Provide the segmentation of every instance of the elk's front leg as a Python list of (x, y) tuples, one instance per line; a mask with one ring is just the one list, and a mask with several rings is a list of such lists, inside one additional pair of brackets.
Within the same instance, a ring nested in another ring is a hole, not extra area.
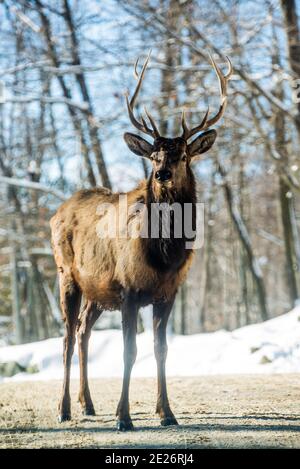
[(154, 348), (157, 365), (158, 393), (156, 411), (159, 415), (161, 419), (161, 425), (165, 426), (172, 425), (177, 425), (178, 423), (170, 407), (168, 399), (165, 372), (165, 365), (167, 353), (166, 329), (169, 316), (174, 302), (174, 298), (170, 302), (154, 304), (153, 307), (153, 317), (154, 339)]
[(133, 426), (129, 411), (129, 390), (130, 378), (133, 365), (136, 359), (137, 350), (136, 343), (137, 324), (138, 306), (136, 294), (130, 291), (126, 292), (122, 308), (122, 323), (124, 347), (124, 352), (123, 356), (124, 362), (124, 369), (122, 391), (116, 414), (117, 416), (117, 429), (123, 431), (132, 430)]

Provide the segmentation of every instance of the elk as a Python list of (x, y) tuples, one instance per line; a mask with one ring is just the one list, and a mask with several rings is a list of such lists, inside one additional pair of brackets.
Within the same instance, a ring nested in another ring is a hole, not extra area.
[[(111, 237), (100, 236), (103, 227), (111, 224), (111, 210), (104, 210), (99, 214), (99, 206), (108, 204), (119, 209), (120, 195), (101, 187), (77, 192), (61, 206), (51, 220), (52, 244), (59, 277), (61, 305), (65, 327), (63, 359), (64, 363), (64, 374), (62, 394), (59, 406), (59, 422), (71, 419), (71, 406), (69, 390), (71, 361), (77, 334), (79, 351), (80, 377), (79, 401), (85, 415), (96, 415), (89, 390), (87, 369), (88, 361), (88, 344), (92, 327), (104, 310), (121, 310), (124, 351), (124, 370), (121, 395), (117, 409), (117, 429), (122, 431), (134, 429), (129, 410), (129, 388), (131, 372), (137, 355), (136, 339), (138, 310), (142, 306), (153, 304), (154, 351), (157, 364), (157, 383), (158, 389), (156, 411), (159, 415), (163, 426), (177, 425), (177, 421), (171, 409), (168, 398), (165, 371), (165, 365), (167, 353), (166, 328), (177, 290), (184, 280), (192, 260), (193, 247), (186, 247), (186, 237), (176, 238), (172, 229), (169, 238), (161, 236), (161, 231), (158, 237), (125, 237), (117, 234)], [(181, 121), (183, 130), (181, 137), (169, 138), (161, 136), (153, 117), (144, 109), (149, 122), (143, 117), (135, 117), (134, 108), (149, 60), (150, 52), (139, 75), (137, 71), (138, 60), (135, 65), (137, 84), (131, 99), (126, 97), (128, 113), (131, 123), (141, 132), (152, 138), (152, 144), (137, 134), (124, 133), (125, 141), (132, 152), (151, 161), (152, 165), (151, 175), (134, 189), (126, 193), (127, 208), (142, 202), (147, 209), (154, 203), (164, 203), (178, 202), (184, 209), (185, 203), (196, 204), (195, 180), (191, 167), (192, 161), (211, 148), (216, 138), (217, 132), (210, 128), (223, 116), (227, 101), (227, 85), (233, 71), (228, 57), (228, 72), (224, 76), (211, 56), (211, 61), (218, 78), (221, 97), (220, 107), (215, 116), (209, 119), (209, 109), (199, 125), (189, 129), (184, 112)], [(148, 222), (148, 231), (153, 221), (149, 215), (145, 217), (139, 214), (141, 223)], [(135, 217), (130, 213), (126, 219), (126, 224)], [(81, 312), (80, 307), (82, 296), (85, 300)], [(193, 142), (187, 143), (193, 135), (197, 135)]]

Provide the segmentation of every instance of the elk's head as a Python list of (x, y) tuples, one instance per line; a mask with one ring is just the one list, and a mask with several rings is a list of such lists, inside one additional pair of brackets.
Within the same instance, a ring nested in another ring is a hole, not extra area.
[[(174, 188), (179, 189), (183, 187), (190, 172), (190, 164), (196, 157), (209, 150), (212, 146), (216, 138), (217, 132), (213, 129), (207, 130), (221, 118), (224, 113), (227, 102), (227, 84), (233, 72), (232, 66), (230, 61), (227, 57), (228, 65), (228, 73), (224, 76), (211, 56), (210, 57), (213, 67), (217, 75), (219, 82), (221, 98), (220, 108), (214, 117), (208, 118), (209, 114), (209, 108), (199, 125), (191, 129), (188, 128), (184, 111), (181, 120), (183, 131), (181, 137), (169, 138), (161, 136), (153, 118), (145, 107), (145, 113), (150, 123), (150, 127), (142, 116), (139, 121), (134, 114), (134, 107), (139, 93), (150, 56), (150, 52), (142, 68), (140, 75), (137, 72), (138, 59), (135, 65), (135, 75), (138, 81), (133, 95), (130, 99), (126, 97), (129, 116), (132, 124), (139, 130), (153, 138), (153, 144), (139, 136), (131, 133), (125, 133), (124, 138), (131, 151), (140, 156), (145, 157), (151, 160), (153, 168), (152, 177), (153, 183), (157, 188), (161, 187)], [(200, 133), (193, 141), (189, 143), (190, 137)]]

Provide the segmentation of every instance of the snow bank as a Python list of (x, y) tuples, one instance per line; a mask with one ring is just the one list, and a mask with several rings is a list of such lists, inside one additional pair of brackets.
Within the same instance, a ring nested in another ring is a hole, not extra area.
[[(184, 336), (175, 335), (168, 338), (169, 350), (167, 364), (167, 375), (172, 376), (190, 376), (210, 374), (243, 373), (267, 373), (300, 372), (300, 305), (290, 312), (274, 319), (265, 322), (244, 327), (231, 332), (221, 330), (213, 333), (207, 333)], [(0, 363), (14, 361), (25, 367), (36, 366), (40, 372), (34, 374), (24, 373), (19, 373), (11, 378), (2, 378), (2, 381), (39, 380), (61, 379), (63, 374), (62, 361), (62, 338), (55, 338), (39, 342), (16, 346), (9, 346), (0, 348)], [(123, 364), (122, 359), (123, 348), (121, 331), (113, 330), (93, 331), (90, 342), (89, 363), (89, 375), (94, 378), (103, 377), (122, 377)], [(156, 366), (153, 351), (153, 337), (151, 331), (138, 335), (138, 356), (133, 371), (133, 376), (140, 377), (156, 376)], [(76, 350), (74, 354), (72, 373), (72, 377), (79, 378), (78, 355)]]

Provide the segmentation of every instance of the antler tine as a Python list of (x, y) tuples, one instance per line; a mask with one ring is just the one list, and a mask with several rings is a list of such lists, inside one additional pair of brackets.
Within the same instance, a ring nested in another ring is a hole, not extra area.
[(139, 58), (136, 60), (134, 68), (134, 74), (138, 82), (135, 89), (134, 93), (130, 101), (130, 105), (132, 109), (133, 108), (135, 104), (136, 99), (139, 93), (144, 77), (145, 72), (150, 58), (151, 52), (151, 50), (150, 50), (146, 59), (143, 65), (140, 75), (138, 75), (137, 68)]
[(181, 124), (183, 129), (182, 138), (188, 139), (186, 138), (188, 138), (189, 130), (186, 123), (185, 110), (182, 111)]
[(145, 106), (144, 109), (145, 113), (148, 118), (150, 122), (154, 132), (157, 135), (155, 136), (160, 136), (158, 129), (152, 116), (148, 111)]
[(135, 117), (131, 108), (128, 96), (128, 93), (126, 96), (127, 111), (128, 110), (129, 117), (132, 123), (137, 129), (141, 131), (149, 134), (152, 135), (152, 134), (151, 130), (147, 128), (147, 132), (143, 124), (140, 123)]
[(160, 136), (159, 132), (151, 115), (146, 111), (146, 114), (151, 124), (152, 129), (149, 128), (143, 118), (141, 117), (142, 123), (138, 121), (134, 115), (133, 109), (138, 95), (143, 81), (145, 72), (151, 55), (151, 50), (150, 50), (146, 59), (144, 63), (140, 74), (138, 74), (137, 69), (139, 59), (136, 60), (134, 68), (134, 74), (138, 82), (135, 89), (134, 93), (130, 101), (127, 93), (126, 100), (129, 117), (133, 125), (139, 130), (155, 138)]
[(209, 113), (209, 106), (200, 124), (190, 130), (191, 129), (188, 129), (185, 118), (185, 113), (183, 113), (182, 124), (183, 130), (182, 139), (183, 137), (186, 141), (187, 140), (193, 136), (194, 134), (199, 132), (205, 128), (207, 120)]
[(138, 57), (135, 63), (134, 68), (134, 75), (137, 80), (139, 77), (139, 75), (137, 69), (138, 64), (139, 60), (139, 57)]
[(221, 98), (221, 101), (219, 110), (215, 116), (208, 120), (209, 108), (207, 111), (201, 124), (189, 130), (188, 129), (185, 122), (185, 127), (182, 123), (183, 129), (183, 133), (182, 135), (186, 140), (190, 138), (195, 134), (202, 130), (206, 130), (214, 124), (223, 116), (227, 103), (227, 85), (233, 73), (233, 68), (230, 59), (226, 56), (227, 61), (228, 65), (228, 71), (226, 75), (223, 75), (220, 69), (214, 60), (210, 53), (209, 55), (210, 59), (218, 78)]
[(221, 101), (219, 110), (216, 115), (207, 121), (205, 125), (205, 129), (208, 128), (217, 122), (224, 114), (227, 103), (227, 85), (233, 73), (233, 68), (230, 59), (226, 56), (228, 64), (228, 71), (226, 75), (223, 75), (221, 71), (211, 55), (210, 54), (210, 59), (218, 78), (221, 97)]

